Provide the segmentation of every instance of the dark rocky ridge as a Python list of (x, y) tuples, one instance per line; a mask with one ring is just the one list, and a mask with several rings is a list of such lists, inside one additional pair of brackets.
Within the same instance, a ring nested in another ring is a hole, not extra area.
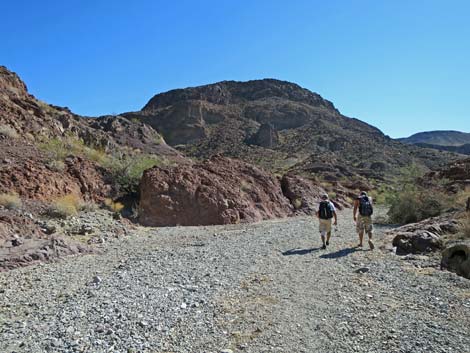
[(174, 90), (154, 96), (141, 111), (122, 114), (129, 118), (142, 121), (159, 131), (170, 145), (192, 157), (205, 158), (218, 154), (241, 159), (247, 162), (256, 164), (274, 172), (292, 171), (309, 176), (320, 173), (326, 179), (336, 180), (346, 177), (359, 179), (364, 178), (384, 179), (399, 172), (400, 168), (415, 163), (432, 168), (458, 157), (451, 153), (440, 153), (435, 151), (402, 144), (384, 135), (380, 130), (361, 121), (341, 115), (334, 105), (320, 96), (292, 83), (270, 79), (243, 82), (225, 81), (219, 83), (191, 88)]

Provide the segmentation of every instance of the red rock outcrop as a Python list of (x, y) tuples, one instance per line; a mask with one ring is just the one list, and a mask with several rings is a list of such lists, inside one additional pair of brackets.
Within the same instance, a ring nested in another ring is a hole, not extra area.
[(34, 263), (46, 261), (51, 261), (67, 255), (74, 255), (91, 252), (90, 248), (79, 243), (75, 242), (56, 236), (52, 236), (45, 234), (34, 220), (27, 215), (17, 211), (4, 209), (0, 207), (0, 272), (25, 266)]
[(283, 195), (280, 183), (274, 176), (254, 166), (237, 160), (216, 156), (204, 162), (190, 166), (182, 166), (161, 168), (155, 167), (145, 172), (140, 185), (141, 198), (140, 202), (139, 219), (141, 224), (149, 226), (200, 225), (225, 224), (244, 222), (254, 222), (262, 220), (285, 217), (293, 215), (293, 208), (287, 198)]
[(14, 139), (0, 141), (0, 176), (0, 193), (9, 193), (13, 192), (26, 199), (33, 199), (45, 201), (69, 194), (75, 194), (85, 199), (101, 201), (110, 194), (113, 188), (112, 183), (105, 170), (93, 162), (80, 157), (69, 157), (65, 159), (62, 170), (55, 170), (43, 162), (41, 154), (32, 144), (24, 143), (19, 143)]

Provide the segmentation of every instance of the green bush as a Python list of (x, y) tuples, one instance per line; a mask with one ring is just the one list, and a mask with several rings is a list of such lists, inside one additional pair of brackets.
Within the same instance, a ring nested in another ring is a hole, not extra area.
[(398, 180), (396, 190), (385, 193), (385, 203), (390, 206), (388, 213), (389, 222), (399, 224), (404, 224), (418, 222), (427, 218), (438, 216), (446, 209), (452, 205), (452, 198), (437, 188), (427, 188), (419, 185), (418, 180), (423, 172), (414, 166), (402, 170), (402, 176)]
[(56, 170), (61, 168), (66, 157), (71, 155), (75, 156), (79, 155), (95, 162), (102, 167), (110, 171), (114, 182), (118, 185), (121, 191), (128, 192), (136, 192), (142, 175), (145, 170), (157, 165), (161, 165), (166, 161), (155, 155), (147, 154), (134, 151), (126, 151), (124, 148), (120, 153), (108, 154), (100, 148), (96, 148), (92, 146), (87, 146), (83, 140), (70, 135), (61, 139), (57, 138), (52, 138), (42, 142), (39, 146), (41, 150), (45, 152), (49, 160), (48, 164), (51, 169)]
[(420, 189), (413, 191), (402, 191), (388, 197), (387, 203), (391, 206), (388, 212), (389, 221), (392, 223), (403, 224), (418, 222), (427, 218), (434, 217), (440, 215), (445, 209), (449, 207), (450, 202), (448, 196), (442, 193), (424, 189)]
[(135, 155), (129, 155), (118, 157), (109, 157), (103, 166), (111, 171), (113, 179), (119, 186), (122, 192), (134, 193), (137, 192), (139, 183), (144, 171), (153, 167), (164, 164), (163, 160), (157, 156), (146, 154), (137, 154)]

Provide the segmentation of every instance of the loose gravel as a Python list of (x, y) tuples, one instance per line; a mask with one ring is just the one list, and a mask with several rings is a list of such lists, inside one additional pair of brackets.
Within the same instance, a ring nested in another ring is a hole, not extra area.
[(375, 233), (376, 250), (353, 248), (357, 241), (350, 211), (341, 212), (339, 228), (333, 235), (330, 246), (321, 251), (316, 219), (305, 217), (243, 225), (203, 227), (138, 228), (129, 236), (105, 243), (103, 254), (69, 258), (53, 263), (29, 267), (0, 274), (0, 352), (126, 352), (254, 352), (470, 352), (470, 281), (438, 269), (424, 257), (400, 257), (388, 250), (379, 228)]

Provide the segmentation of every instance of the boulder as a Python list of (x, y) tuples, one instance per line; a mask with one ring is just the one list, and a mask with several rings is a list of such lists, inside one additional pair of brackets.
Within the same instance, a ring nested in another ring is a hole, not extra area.
[(418, 230), (414, 232), (400, 232), (394, 237), (393, 242), (393, 246), (397, 248), (396, 253), (402, 255), (411, 253), (415, 254), (422, 253), (426, 253), (438, 250), (443, 248), (443, 243), (439, 235), (423, 230)]
[(303, 178), (295, 175), (283, 175), (281, 181), (282, 193), (288, 198), (296, 211), (307, 214), (314, 214), (322, 196), (326, 191), (309, 180)]
[(464, 244), (464, 243), (451, 246), (445, 249), (442, 254), (441, 267), (442, 269), (446, 269), (466, 278), (470, 280), (470, 243)]
[(254, 166), (241, 161), (219, 156), (215, 156), (208, 160), (191, 166), (187, 165), (172, 167), (155, 167), (144, 172), (140, 185), (140, 191), (139, 220), (141, 224), (148, 226), (204, 225), (237, 223), (242, 222), (254, 222), (262, 220), (285, 217), (293, 215), (293, 208), (282, 192), (280, 182), (272, 175)]

